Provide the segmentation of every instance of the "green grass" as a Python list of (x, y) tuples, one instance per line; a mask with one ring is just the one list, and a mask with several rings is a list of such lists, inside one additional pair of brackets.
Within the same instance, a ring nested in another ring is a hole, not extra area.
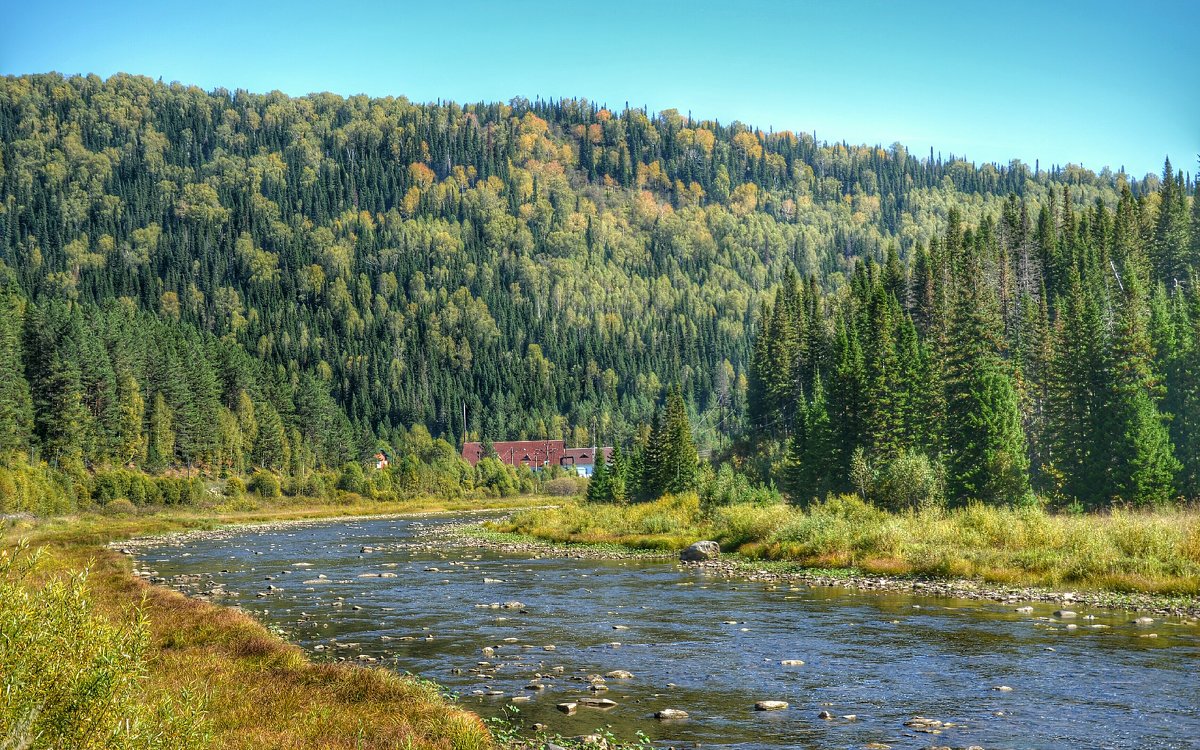
[[(8, 519), (0, 532), (0, 588), (0, 748), (277, 748), (281, 750), (419, 748), (478, 750), (496, 747), (495, 739), (477, 716), (447, 703), (434, 684), (381, 669), (315, 662), (244, 613), (192, 599), (132, 576), (130, 560), (104, 545), (134, 536), (214, 528), (225, 524), (377, 514), (529, 505), (530, 498), (504, 501), (414, 501), (391, 503), (244, 505), (219, 512), (190, 509), (111, 516), (92, 514), (46, 519)], [(40, 564), (20, 575), (12, 559), (30, 558), (36, 551)]]
[(753, 560), (785, 561), (810, 568), (850, 568), (869, 573), (979, 579), (989, 583), (1051, 587), (1065, 585), (1111, 591), (1194, 596), (1200, 594), (1200, 512), (1194, 509), (1123, 511), (1079, 515), (1050, 513), (1038, 508), (1003, 508), (975, 505), (952, 509), (933, 508), (894, 514), (873, 507), (852, 496), (835, 497), (804, 509), (783, 505), (733, 505), (702, 511), (696, 496), (686, 495), (631, 506), (572, 503), (558, 508), (522, 511), (493, 528), (557, 542), (614, 543), (637, 549), (678, 550), (699, 539), (714, 539), (725, 550)]

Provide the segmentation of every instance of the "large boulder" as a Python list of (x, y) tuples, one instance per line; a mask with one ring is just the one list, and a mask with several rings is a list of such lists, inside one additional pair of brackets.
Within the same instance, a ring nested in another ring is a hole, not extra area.
[(719, 545), (713, 541), (706, 540), (697, 542), (684, 549), (680, 554), (680, 560), (683, 562), (698, 562), (712, 560), (718, 558), (720, 553)]

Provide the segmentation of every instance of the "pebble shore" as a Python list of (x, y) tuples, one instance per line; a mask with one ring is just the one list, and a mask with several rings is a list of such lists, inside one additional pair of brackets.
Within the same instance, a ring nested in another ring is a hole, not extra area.
[[(768, 585), (791, 584), (847, 588), (885, 593), (906, 593), (927, 596), (1013, 604), (1036, 602), (1142, 613), (1167, 617), (1200, 618), (1200, 598), (1089, 590), (1079, 591), (997, 585), (974, 580), (901, 577), (792, 567), (785, 564), (762, 562), (734, 556), (702, 562), (680, 563), (677, 553), (641, 550), (609, 544), (557, 543), (487, 529), (477, 520), (478, 512), (462, 511), (455, 514), (467, 517), (447, 523), (430, 524), (416, 531), (417, 545), (440, 549), (451, 544), (535, 557), (557, 557), (583, 559), (626, 560), (630, 559), (672, 561), (711, 576)], [(351, 519), (308, 519), (270, 522), (228, 527), (213, 530), (183, 532), (112, 543), (110, 547), (129, 553), (148, 547), (181, 546), (190, 538), (225, 538), (252, 528), (267, 530), (291, 526), (386, 517), (445, 517), (446, 513), (414, 513), (382, 516), (362, 516)]]

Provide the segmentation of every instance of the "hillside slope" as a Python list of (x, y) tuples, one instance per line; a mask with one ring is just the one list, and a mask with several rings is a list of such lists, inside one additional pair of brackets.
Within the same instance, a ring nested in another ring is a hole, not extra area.
[[(649, 416), (668, 383), (680, 382), (704, 443), (742, 428), (751, 342), (760, 305), (792, 270), (834, 293), (862, 257), (882, 259), (890, 246), (905, 260), (943, 231), (951, 207), (969, 224), (1000, 213), (1009, 195), (1017, 195), (1031, 216), (1065, 187), (1076, 206), (1115, 205), (1124, 177), (1069, 168), (1036, 173), (1023, 164), (976, 166), (959, 160), (917, 159), (898, 144), (887, 149), (818, 143), (806, 135), (691, 120), (677, 112), (610, 111), (585, 101), (417, 105), (403, 99), (211, 91), (119, 74), (107, 80), (49, 74), (0, 78), (0, 259), (12, 270), (3, 286), (9, 316), (0, 327), (0, 352), (11, 372), (35, 373), (29, 394), (14, 379), (0, 389), (0, 441), (62, 460), (220, 464), (283, 462), (299, 450), (311, 464), (334, 464), (415, 422), (452, 439), (562, 436), (576, 444), (623, 441)], [(1127, 181), (1135, 195), (1155, 200), (1157, 180)]]

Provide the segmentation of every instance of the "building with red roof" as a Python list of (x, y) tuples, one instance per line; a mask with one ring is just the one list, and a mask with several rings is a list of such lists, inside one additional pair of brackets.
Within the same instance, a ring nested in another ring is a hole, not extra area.
[[(491, 444), (499, 461), (514, 467), (526, 466), (535, 470), (556, 465), (565, 470), (576, 472), (579, 476), (590, 477), (594, 469), (597, 453), (607, 462), (611, 459), (612, 447), (584, 448), (566, 448), (563, 440), (528, 440), (524, 441), (499, 441)], [(463, 445), (462, 456), (473, 467), (485, 457), (484, 444), (479, 442), (469, 442)]]

